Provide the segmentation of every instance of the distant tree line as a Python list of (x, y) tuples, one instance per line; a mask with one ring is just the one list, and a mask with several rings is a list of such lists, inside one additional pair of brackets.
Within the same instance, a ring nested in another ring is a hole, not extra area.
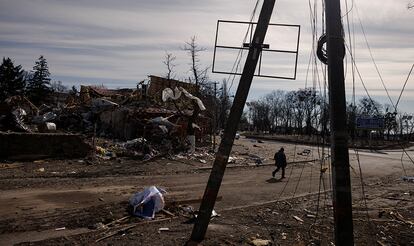
[[(306, 88), (293, 91), (286, 91), (278, 90), (270, 93), (257, 100), (252, 101), (247, 103), (248, 108), (247, 115), (251, 131), (274, 133), (289, 134), (301, 134), (308, 135), (325, 133), (329, 135), (329, 103), (327, 97), (323, 97), (313, 88)], [(356, 125), (356, 119), (359, 117), (373, 117), (382, 118), (384, 122), (384, 128), (377, 130), (381, 135), (394, 136), (397, 134), (412, 134), (414, 129), (414, 118), (410, 115), (400, 112), (395, 112), (391, 105), (385, 104), (383, 105), (369, 97), (362, 97), (358, 102), (354, 103), (347, 102), (347, 120), (348, 130), (351, 137), (366, 137), (369, 133), (369, 129), (358, 129)]]
[(12, 96), (27, 96), (34, 104), (38, 105), (47, 100), (50, 93), (54, 91), (59, 92), (63, 92), (68, 91), (68, 88), (63, 85), (61, 81), (55, 81), (51, 83), (50, 73), (47, 61), (43, 56), (40, 56), (33, 67), (33, 71), (24, 71), (21, 65), (15, 65), (12, 59), (3, 57), (0, 67), (0, 102)]

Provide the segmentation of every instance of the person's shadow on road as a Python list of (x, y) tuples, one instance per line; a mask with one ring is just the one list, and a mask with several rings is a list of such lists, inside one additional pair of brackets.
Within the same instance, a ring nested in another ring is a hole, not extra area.
[(282, 182), (282, 180), (280, 177), (279, 179), (275, 178), (270, 178), (265, 181), (268, 183), (275, 183)]

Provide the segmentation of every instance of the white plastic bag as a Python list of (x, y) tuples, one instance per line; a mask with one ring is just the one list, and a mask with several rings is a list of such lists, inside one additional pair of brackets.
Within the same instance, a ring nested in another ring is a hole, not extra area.
[(129, 202), (133, 209), (132, 211), (133, 215), (144, 218), (148, 219), (152, 219), (155, 217), (155, 213), (160, 211), (164, 208), (165, 204), (163, 196), (166, 192), (166, 191), (160, 188), (153, 186), (150, 187), (146, 188), (142, 192), (136, 193), (130, 198)]

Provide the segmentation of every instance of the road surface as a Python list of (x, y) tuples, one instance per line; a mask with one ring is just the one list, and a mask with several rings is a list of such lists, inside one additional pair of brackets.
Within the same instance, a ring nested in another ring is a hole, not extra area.
[[(167, 189), (166, 201), (194, 199), (202, 197), (209, 174), (209, 170), (188, 173), (148, 176), (110, 176), (91, 178), (78, 178), (69, 184), (59, 185), (63, 178), (50, 178), (47, 182), (51, 185), (47, 187), (30, 187), (30, 178), (26, 188), (0, 190), (0, 209), (1, 223), (27, 217), (27, 223), (31, 223), (30, 218), (42, 218), (51, 213), (58, 214), (62, 211), (70, 211), (75, 214), (89, 208), (102, 205), (125, 202), (134, 193), (147, 186), (154, 185)], [(227, 169), (219, 194), (222, 198), (214, 207), (217, 211), (264, 203), (318, 192), (320, 181), (320, 162), (306, 162), (297, 164), (289, 164), (286, 173), (287, 178), (282, 180), (270, 177), (274, 166), (264, 166)], [(353, 185), (360, 186), (358, 158), (365, 182), (371, 182), (390, 175), (399, 176), (404, 174), (401, 162), (402, 151), (395, 150), (391, 151), (377, 152), (358, 151), (358, 155), (350, 149), (351, 171)], [(29, 235), (34, 235), (34, 231), (24, 231), (19, 233), (7, 232), (0, 235), (0, 241), (11, 243), (34, 239), (38, 239), (42, 232), (35, 233), (36, 237)], [(330, 177), (329, 160), (322, 167), (327, 169), (323, 175), (323, 184), (322, 191), (330, 189)], [(414, 175), (414, 165), (405, 154), (402, 161), (407, 174)], [(41, 239), (56, 235), (48, 229), (44, 230)], [(314, 147), (296, 145), (294, 149), (311, 149), (314, 153), (318, 150)], [(413, 149), (409, 149), (408, 154), (414, 155)], [(248, 141), (244, 139), (237, 143), (242, 144)], [(81, 232), (86, 228), (79, 228), (76, 232)], [(268, 145), (281, 145), (276, 142)], [(280, 177), (280, 172), (276, 175)]]

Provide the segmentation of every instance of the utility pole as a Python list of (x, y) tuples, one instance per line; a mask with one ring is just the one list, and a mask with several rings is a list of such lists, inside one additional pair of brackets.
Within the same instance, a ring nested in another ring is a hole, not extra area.
[(346, 106), (343, 63), (344, 51), (344, 47), (343, 30), (341, 21), (340, 0), (326, 0), (325, 4), (327, 35), (328, 71), (329, 91), (330, 113), (331, 137), (331, 158), (333, 189), (333, 202), (334, 214), (335, 246), (345, 246), (354, 245), (352, 209), (352, 202), (348, 145), (348, 134), (346, 124)]
[(275, 2), (275, 0), (264, 0), (263, 4), (253, 38), (249, 46), (249, 50), (244, 67), (230, 113), (218, 151), (216, 154), (212, 169), (203, 197), (200, 207), (198, 216), (192, 232), (190, 240), (188, 244), (196, 242), (200, 242), (204, 239), (211, 216), (222, 181), (237, 129), (246, 101), (257, 64), (262, 50), (264, 47), (263, 43), (272, 13)]

